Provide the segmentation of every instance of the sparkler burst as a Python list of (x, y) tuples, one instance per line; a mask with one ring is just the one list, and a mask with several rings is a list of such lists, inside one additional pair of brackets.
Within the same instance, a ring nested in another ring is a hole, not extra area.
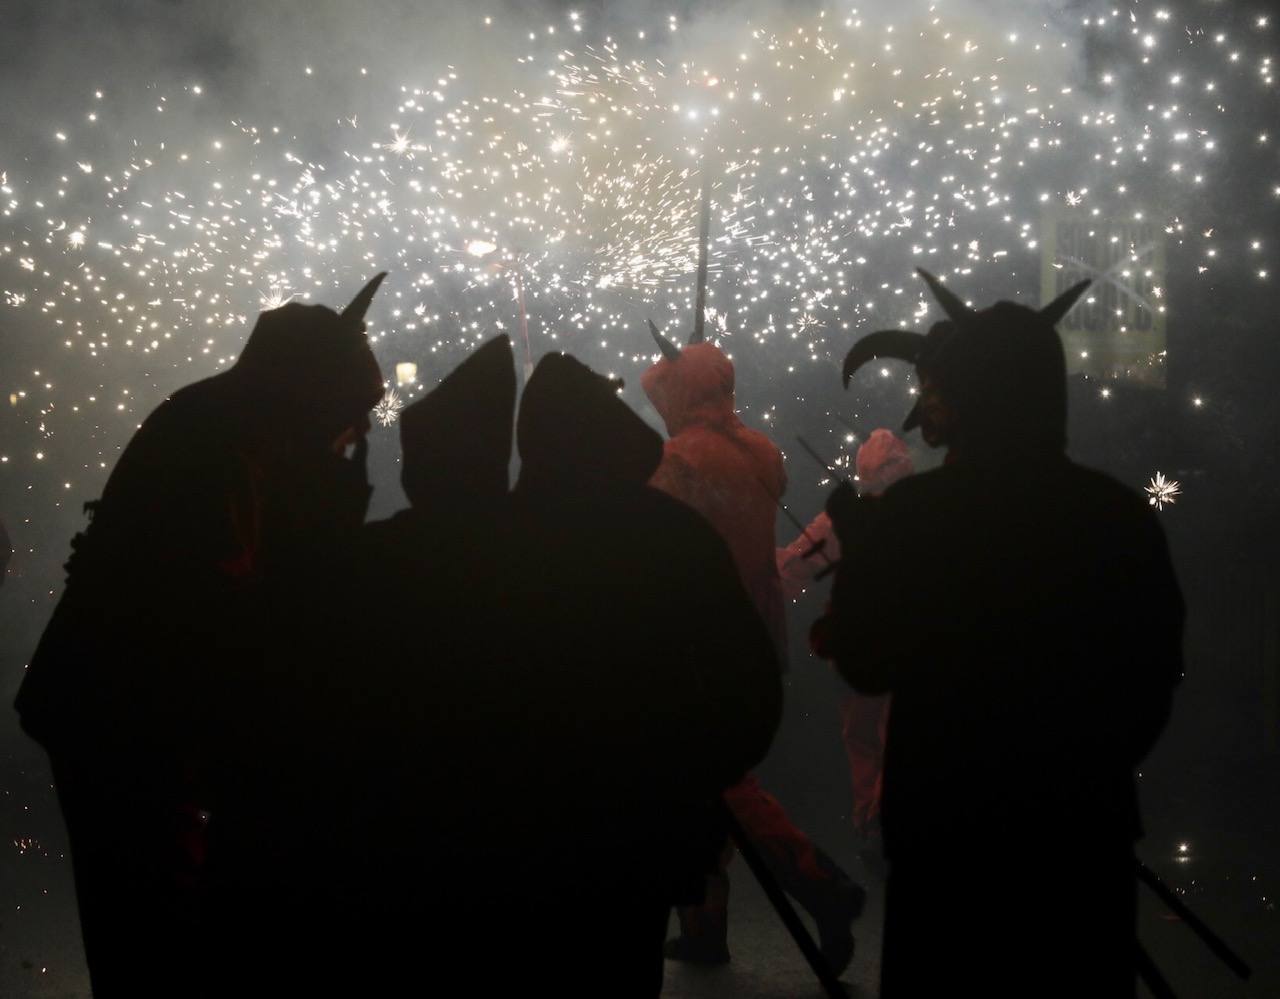
[(1158, 470), (1145, 488), (1149, 498), (1148, 502), (1158, 510), (1163, 510), (1165, 504), (1173, 505), (1181, 492), (1180, 483), (1167, 478)]
[(373, 410), (373, 416), (377, 423), (385, 428), (394, 424), (398, 419), (404, 404), (398, 393), (395, 389), (389, 389), (375, 406)]

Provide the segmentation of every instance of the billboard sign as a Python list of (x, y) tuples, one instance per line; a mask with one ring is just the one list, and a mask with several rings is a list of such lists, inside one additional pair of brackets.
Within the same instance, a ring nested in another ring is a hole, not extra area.
[(1111, 221), (1072, 212), (1049, 212), (1044, 218), (1042, 246), (1042, 301), (1046, 304), (1077, 281), (1090, 277), (1094, 283), (1079, 304), (1060, 324), (1069, 371), (1103, 379), (1124, 379), (1162, 388), (1165, 382), (1166, 316), (1164, 302), (1165, 258), (1165, 232), (1159, 224), (1138, 219)]

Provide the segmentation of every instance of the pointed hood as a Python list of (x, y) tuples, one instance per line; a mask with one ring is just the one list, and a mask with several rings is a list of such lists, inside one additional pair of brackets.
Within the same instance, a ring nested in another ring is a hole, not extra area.
[(261, 314), (230, 374), (251, 395), (260, 400), (275, 417), (315, 426), (317, 433), (331, 439), (349, 427), (362, 425), (383, 392), (381, 373), (364, 331), (363, 317), (375, 290), (385, 274), (371, 281), (341, 315), (328, 307), (292, 302)]
[(450, 501), (492, 503), (507, 494), (516, 393), (516, 378), (511, 341), (505, 333), (488, 341), (469, 356), (430, 392), (404, 410), (399, 423), (403, 459), (401, 483), (413, 507), (427, 507)]
[(522, 464), (518, 488), (560, 489), (573, 488), (569, 483), (646, 483), (660, 464), (663, 452), (663, 440), (617, 396), (622, 382), (605, 378), (569, 355), (555, 353), (544, 356), (532, 373), (524, 391), (517, 420), (517, 441)]

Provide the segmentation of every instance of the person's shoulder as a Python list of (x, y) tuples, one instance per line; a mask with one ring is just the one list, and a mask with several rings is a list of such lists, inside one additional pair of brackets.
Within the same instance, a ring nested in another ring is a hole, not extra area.
[(130, 442), (129, 448), (135, 452), (159, 449), (174, 452), (172, 460), (187, 463), (197, 463), (208, 459), (196, 445), (214, 445), (234, 435), (237, 414), (224, 375), (216, 375), (180, 388), (160, 402), (142, 422)]
[(1107, 511), (1113, 516), (1147, 520), (1153, 515), (1148, 499), (1136, 490), (1102, 471), (1069, 461), (1067, 465), (1071, 489), (1091, 506)]
[(652, 517), (662, 518), (676, 525), (692, 525), (699, 528), (705, 527), (709, 530), (713, 530), (705, 518), (686, 502), (653, 485), (645, 484), (625, 492), (625, 503)]
[(691, 505), (655, 486), (645, 485), (628, 492), (627, 501), (636, 517), (652, 525), (657, 534), (671, 540), (676, 547), (700, 547), (704, 545), (727, 548), (719, 533), (707, 518)]
[(888, 487), (878, 499), (887, 510), (895, 507), (937, 502), (941, 496), (955, 489), (959, 481), (956, 471), (953, 467), (944, 465), (936, 468), (915, 473), (898, 480)]

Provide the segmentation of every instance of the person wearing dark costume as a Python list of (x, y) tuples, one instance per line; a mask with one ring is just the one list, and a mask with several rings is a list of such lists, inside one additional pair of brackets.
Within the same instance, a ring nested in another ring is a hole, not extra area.
[[(746, 427), (735, 413), (734, 365), (716, 345), (702, 341), (697, 332), (683, 349), (677, 347), (650, 325), (663, 356), (642, 375), (642, 387), (667, 427), (669, 437), (651, 484), (704, 516), (730, 548), (740, 578), (769, 629), (770, 639), (780, 655), (786, 650), (785, 607), (776, 558), (775, 521), (786, 478), (780, 451), (764, 434)], [(837, 975), (849, 966), (855, 948), (850, 926), (862, 910), (866, 893), (793, 823), (781, 803), (750, 773), (726, 792), (726, 804), (759, 847), (779, 884), (816, 919), (822, 952)], [(703, 904), (679, 909), (681, 934), (666, 945), (668, 958), (711, 964), (728, 962), (727, 930), (729, 883), (727, 870), (733, 851), (726, 851)]]
[(859, 692), (893, 694), (884, 776), (883, 829), (889, 873), (881, 993), (886, 999), (944, 993), (970, 976), (992, 995), (1134, 995), (1136, 942), (1133, 843), (1141, 832), (1133, 773), (1167, 721), (1173, 690), (1180, 677), (1183, 605), (1160, 526), (1142, 496), (1065, 456), (1066, 390), (1063, 350), (1054, 327), (1084, 289), (1078, 286), (1040, 312), (1007, 301), (975, 313), (930, 275), (924, 275), (949, 315), (926, 336), (896, 330), (863, 338), (846, 358), (845, 377), (874, 356), (915, 361), (922, 394), (907, 423), (920, 425), (928, 444), (949, 447), (944, 467), (897, 482), (878, 500), (858, 499), (842, 485), (827, 504), (846, 554), (833, 585), (830, 614), (814, 628), (817, 643)]
[(387, 956), (369, 963), (363, 987), (373, 993), (402, 984), (410, 961), (418, 970), (424, 942), (444, 956), (425, 978), (456, 995), (478, 988), (478, 962), (492, 952), (495, 932), (521, 932), (508, 924), (496, 890), (523, 891), (498, 864), (493, 849), (506, 841), (509, 800), (502, 800), (501, 774), (510, 764), (504, 749), (510, 715), (522, 707), (498, 689), (504, 659), (517, 639), (502, 625), (501, 589), (507, 573), (510, 543), (509, 478), (517, 381), (510, 339), (503, 334), (482, 346), (401, 415), (402, 485), (411, 507), (362, 531), (353, 603), (359, 620), (389, 622), (391, 633), (403, 638), (377, 657), (360, 643), (350, 650), (348, 672), (357, 679), (349, 693), (344, 734), (352, 764), (348, 794), (355, 821), (348, 853), (364, 950)]
[(663, 941), (671, 905), (697, 901), (726, 841), (717, 798), (764, 756), (781, 715), (781, 673), (768, 631), (748, 597), (726, 544), (701, 516), (648, 484), (663, 458), (662, 440), (617, 397), (618, 386), (566, 355), (545, 356), (531, 376), (520, 406), (517, 435), (522, 467), (513, 499), (512, 569), (506, 603), (514, 618), (514, 665), (504, 683), (524, 707), (507, 728), (508, 880), (519, 887), (499, 909), (524, 935), (517, 947), (537, 968), (568, 947), (567, 959), (555, 967), (556, 991), (573, 995), (654, 996), (661, 990)]
[(68, 830), (84, 940), (94, 995), (100, 997), (199, 993), (208, 963), (207, 819), (235, 809), (233, 788), (247, 768), (273, 764), (261, 754), (289, 740), (293, 704), (280, 698), (290, 685), (270, 679), (267, 620), (284, 605), (273, 601), (273, 576), (280, 567), (292, 573), (360, 521), (369, 495), (361, 467), (341, 456), (337, 445), (364, 432), (368, 411), (381, 395), (381, 377), (363, 332), (362, 317), (381, 275), (341, 315), (323, 307), (290, 304), (260, 316), (237, 363), (227, 371), (177, 391), (144, 421), (116, 463), (86, 530), (74, 537), (65, 590), (33, 656), (16, 703), (24, 729), (48, 750)]

